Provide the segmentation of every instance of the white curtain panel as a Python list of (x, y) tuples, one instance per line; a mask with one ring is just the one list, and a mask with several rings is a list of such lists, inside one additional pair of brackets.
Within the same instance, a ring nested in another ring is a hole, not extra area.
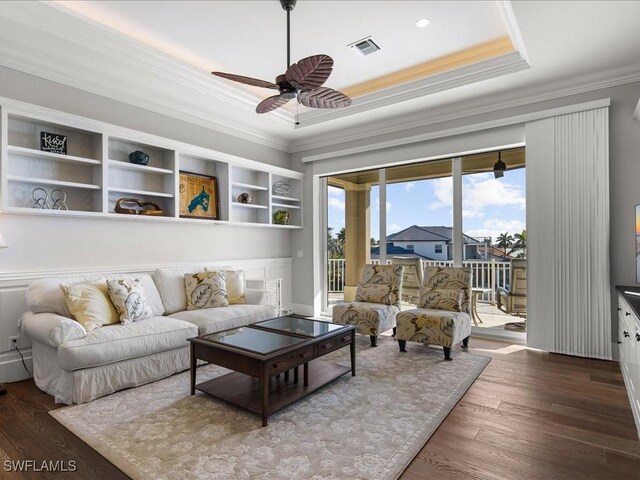
[(532, 248), (529, 257), (529, 345), (563, 354), (611, 360), (611, 323), (609, 257), (609, 179), (608, 108), (598, 108), (537, 121), (527, 126), (527, 159), (529, 198), (528, 229)]

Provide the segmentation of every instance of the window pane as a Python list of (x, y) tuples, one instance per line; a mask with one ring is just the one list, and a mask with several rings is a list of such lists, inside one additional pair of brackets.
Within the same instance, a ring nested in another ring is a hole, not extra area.
[[(478, 326), (500, 330), (504, 330), (504, 325), (523, 320), (516, 317), (526, 315), (526, 309), (519, 311), (504, 303), (512, 304), (515, 297), (510, 297), (510, 273), (512, 269), (512, 259), (526, 258), (526, 216), (525, 193), (526, 184), (525, 153), (524, 147), (509, 150), (480, 154), (463, 158), (462, 198), (463, 202), (464, 264), (473, 269), (473, 287), (484, 290), (477, 297), (478, 314), (483, 323), (478, 322)], [(506, 299), (501, 303), (502, 311), (497, 308), (498, 297)]]

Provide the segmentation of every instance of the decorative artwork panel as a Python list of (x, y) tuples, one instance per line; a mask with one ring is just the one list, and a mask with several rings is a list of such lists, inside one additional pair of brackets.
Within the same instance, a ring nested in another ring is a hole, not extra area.
[(180, 171), (179, 188), (180, 217), (193, 218), (219, 219), (219, 205), (218, 184), (217, 177), (203, 175)]

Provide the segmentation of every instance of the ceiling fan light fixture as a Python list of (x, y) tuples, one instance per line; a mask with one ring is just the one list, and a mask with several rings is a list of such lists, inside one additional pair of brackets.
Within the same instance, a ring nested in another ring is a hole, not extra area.
[(416, 27), (420, 28), (424, 28), (428, 26), (430, 24), (430, 20), (427, 18), (422, 18), (416, 21)]
[[(278, 90), (280, 94), (268, 97), (261, 101), (256, 108), (256, 113), (261, 114), (267, 113), (283, 106), (291, 100), (295, 99), (304, 106), (323, 109), (342, 108), (351, 106), (351, 99), (346, 95), (338, 91), (322, 86), (331, 74), (333, 65), (333, 60), (330, 56), (322, 54), (303, 58), (296, 63), (290, 64), (290, 13), (295, 7), (297, 0), (280, 0), (280, 4), (287, 14), (287, 68), (284, 74), (277, 76), (275, 83), (249, 77), (222, 72), (211, 72), (213, 75), (247, 85)], [(296, 126), (300, 123), (296, 119)]]
[(501, 160), (501, 152), (498, 152), (498, 161), (494, 164), (493, 168), (494, 176), (497, 180), (497, 178), (501, 178), (504, 176), (504, 172), (508, 169), (505, 163)]

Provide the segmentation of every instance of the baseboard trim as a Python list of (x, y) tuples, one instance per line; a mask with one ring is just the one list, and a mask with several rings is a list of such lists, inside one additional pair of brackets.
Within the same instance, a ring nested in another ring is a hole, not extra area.
[(7, 352), (0, 354), (0, 383), (7, 383), (20, 381), (31, 377), (33, 371), (32, 352), (30, 348), (20, 349), (26, 365), (31, 375), (28, 375), (24, 368), (20, 355), (16, 351)]

